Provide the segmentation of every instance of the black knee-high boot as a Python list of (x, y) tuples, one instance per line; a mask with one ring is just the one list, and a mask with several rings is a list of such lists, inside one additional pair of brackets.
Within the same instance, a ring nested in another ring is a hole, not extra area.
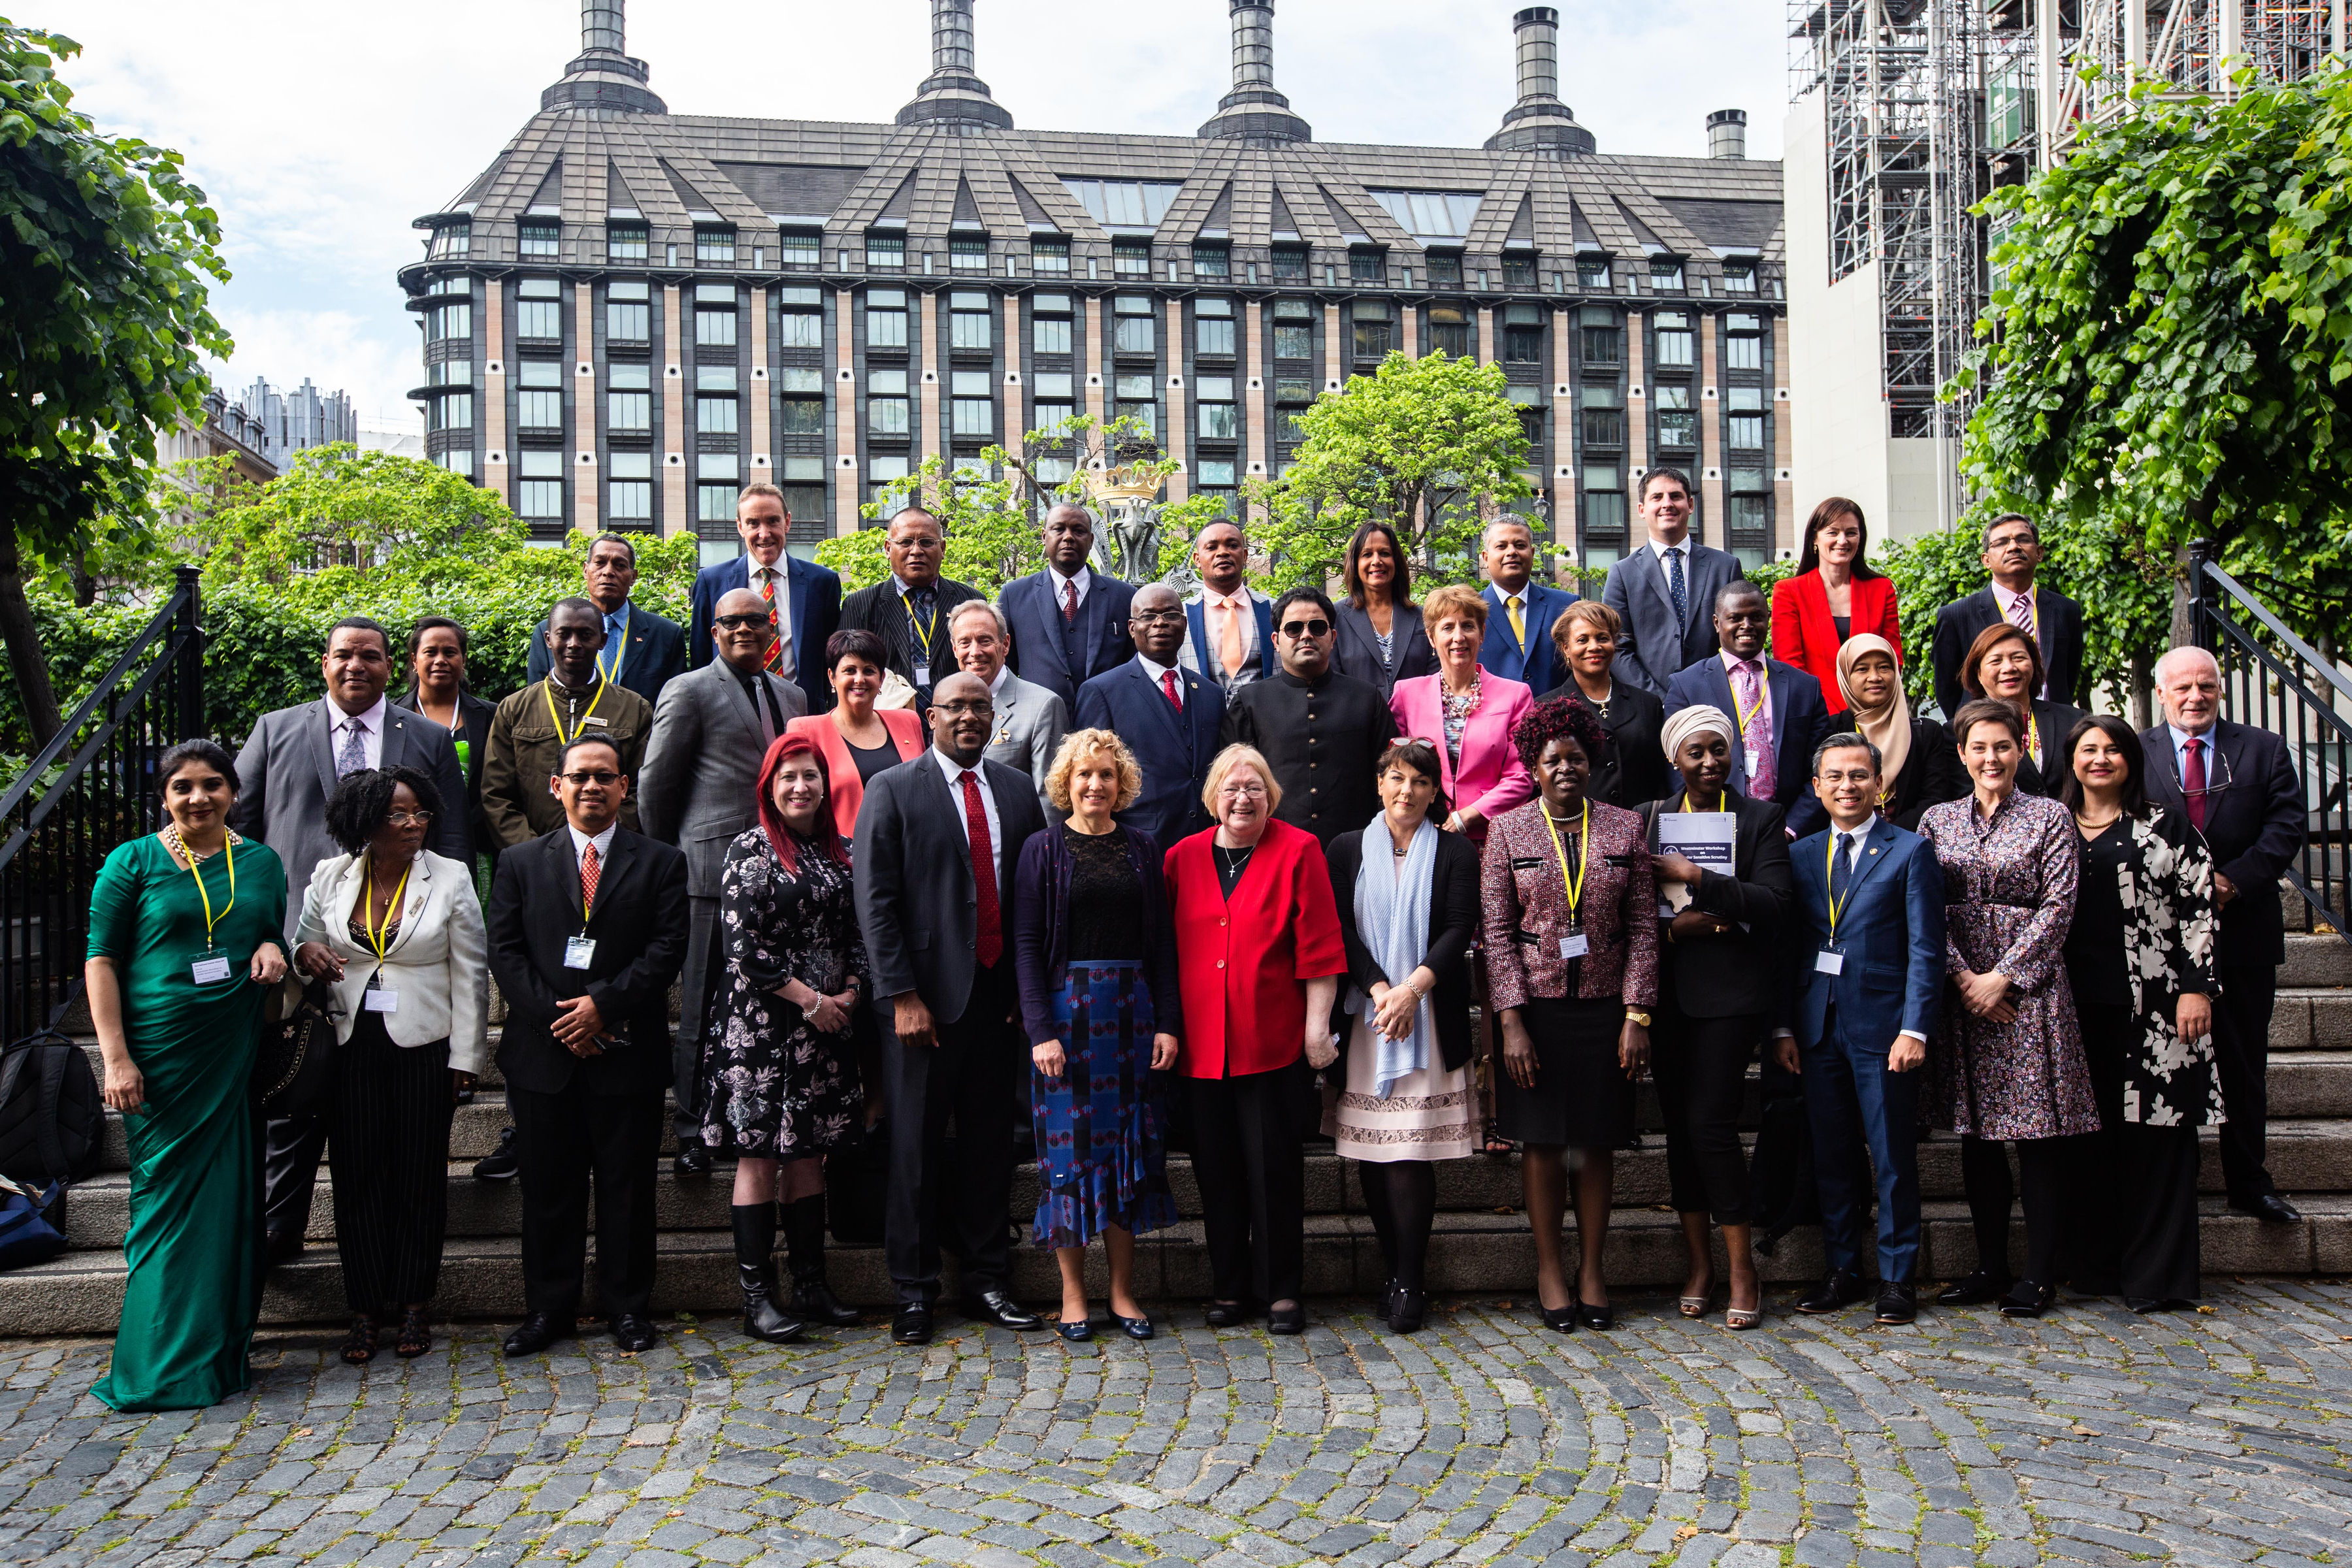
[(839, 1327), (854, 1326), (862, 1320), (859, 1311), (838, 1301), (827, 1284), (824, 1258), (825, 1199), (821, 1193), (782, 1205), (783, 1226), (793, 1282), (792, 1310), (805, 1321)]
[(776, 1208), (772, 1201), (730, 1206), (740, 1284), (743, 1299), (743, 1331), (749, 1337), (779, 1343), (798, 1338), (807, 1324), (780, 1309), (773, 1300), (772, 1255), (776, 1231)]

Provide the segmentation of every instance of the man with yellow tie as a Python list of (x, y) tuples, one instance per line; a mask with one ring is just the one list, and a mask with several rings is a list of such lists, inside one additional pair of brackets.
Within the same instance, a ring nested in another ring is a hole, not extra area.
[(1179, 668), (1214, 680), (1227, 695), (1253, 681), (1271, 678), (1276, 668), (1270, 599), (1245, 584), (1248, 547), (1243, 529), (1232, 521), (1220, 520), (1202, 529), (1195, 542), (1192, 563), (1202, 585), (1185, 603), (1188, 635), (1179, 655)]
[(1488, 580), (1484, 595), (1490, 607), (1486, 640), (1481, 650), (1480, 666), (1488, 672), (1527, 684), (1536, 692), (1547, 692), (1566, 679), (1569, 672), (1557, 660), (1550, 634), (1554, 620), (1579, 595), (1533, 579), (1538, 543), (1528, 521), (1507, 514), (1489, 523), (1482, 533), (1482, 568)]

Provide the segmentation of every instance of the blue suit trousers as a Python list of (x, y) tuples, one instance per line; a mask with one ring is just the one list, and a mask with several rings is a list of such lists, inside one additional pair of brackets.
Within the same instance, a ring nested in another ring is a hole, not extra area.
[(1801, 1047), (1801, 1079), (1812, 1129), (1827, 1261), (1831, 1270), (1861, 1273), (1870, 1175), (1860, 1158), (1865, 1146), (1875, 1173), (1880, 1280), (1889, 1283), (1916, 1283), (1921, 1225), (1916, 1144), (1916, 1107), (1925, 1067), (1896, 1074), (1885, 1067), (1893, 1035), (1880, 1033), (1885, 1024), (1865, 1022), (1851, 1031), (1833, 1005), (1824, 1018), (1822, 1040)]

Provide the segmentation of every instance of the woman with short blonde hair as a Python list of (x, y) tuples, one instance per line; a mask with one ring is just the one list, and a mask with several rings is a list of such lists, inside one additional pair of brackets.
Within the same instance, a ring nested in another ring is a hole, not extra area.
[(1478, 665), (1490, 608), (1480, 593), (1464, 584), (1448, 584), (1431, 593), (1423, 604), (1423, 620), (1440, 665), (1437, 673), (1396, 682), (1389, 704), (1398, 732), (1429, 742), (1437, 750), (1444, 771), (1441, 791), (1455, 806), (1443, 826), (1483, 844), (1491, 818), (1533, 796), (1534, 784), (1509, 740), (1513, 728), (1533, 708), (1533, 693), (1526, 684), (1486, 672)]
[(1268, 760), (1255, 747), (1237, 743), (1223, 747), (1213, 760), (1205, 775), (1202, 794), (1202, 802), (1213, 817), (1219, 815), (1218, 798), (1231, 773), (1236, 766), (1247, 765), (1255, 769), (1266, 795), (1266, 811), (1270, 814), (1279, 808), (1283, 792)]
[(1082, 729), (1066, 733), (1047, 771), (1044, 785), (1050, 805), (1065, 815), (1073, 810), (1072, 776), (1086, 763), (1098, 757), (1109, 759), (1116, 776), (1116, 796), (1112, 811), (1124, 811), (1133, 805), (1141, 794), (1141, 771), (1131, 752), (1114, 731), (1105, 729)]

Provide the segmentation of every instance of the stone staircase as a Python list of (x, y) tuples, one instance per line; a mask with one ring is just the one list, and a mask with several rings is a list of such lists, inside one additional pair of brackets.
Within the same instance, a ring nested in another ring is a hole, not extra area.
[[(2202, 1255), (2208, 1273), (2352, 1274), (2352, 943), (2330, 935), (2289, 937), (2272, 1039), (2270, 1166), (2305, 1217), (2295, 1226), (2268, 1226), (2224, 1209), (2216, 1143), (2208, 1133), (2200, 1173)], [(45, 1265), (0, 1275), (0, 1335), (110, 1334), (117, 1323), (125, 1272), (121, 1248), (130, 1200), (121, 1122), (111, 1116), (100, 1170), (71, 1191), (66, 1208), (69, 1251)], [(519, 1184), (472, 1180), (470, 1163), (490, 1151), (508, 1115), (495, 1068), (470, 1105), (458, 1108), (450, 1141), (448, 1238), (436, 1309), (449, 1317), (509, 1319), (520, 1313)], [(1439, 1211), (1429, 1268), (1440, 1289), (1525, 1293), (1529, 1289), (1532, 1255), (1515, 1159), (1475, 1157), (1438, 1165)], [(660, 1238), (656, 1310), (725, 1313), (736, 1309), (728, 1212), (730, 1167), (721, 1164), (706, 1179), (679, 1182), (664, 1168), (657, 1189)], [(1632, 1287), (1677, 1283), (1684, 1274), (1678, 1222), (1666, 1205), (1665, 1156), (1653, 1090), (1644, 1083), (1639, 1100), (1643, 1147), (1620, 1155), (1607, 1263), (1612, 1282)], [(1311, 1295), (1370, 1293), (1383, 1280), (1379, 1248), (1354, 1181), (1319, 1141), (1307, 1151), (1307, 1287)], [(263, 1310), (268, 1323), (335, 1321), (346, 1314), (332, 1237), (331, 1175), (322, 1168), (303, 1257), (271, 1274)], [(1940, 1133), (1919, 1150), (1926, 1215), (1922, 1278), (1950, 1278), (1974, 1266), (1974, 1247), (1961, 1193), (1957, 1141)], [(1139, 1241), (1138, 1288), (1148, 1300), (1183, 1301), (1207, 1294), (1207, 1261), (1197, 1218)], [(892, 1297), (878, 1246), (835, 1246), (830, 1276), (845, 1300), (878, 1306)], [(1822, 1267), (1818, 1231), (1801, 1228), (1760, 1263), (1769, 1282), (1812, 1279)], [(1058, 1291), (1052, 1257), (1025, 1244), (1014, 1248), (1016, 1292), (1051, 1300)], [(1181, 1213), (1198, 1215), (1197, 1190), (1189, 1159), (1171, 1155), (1170, 1174)], [(1016, 1171), (1012, 1211), (1024, 1221), (1035, 1204), (1034, 1166)], [(1102, 1256), (1090, 1258), (1099, 1291)]]

